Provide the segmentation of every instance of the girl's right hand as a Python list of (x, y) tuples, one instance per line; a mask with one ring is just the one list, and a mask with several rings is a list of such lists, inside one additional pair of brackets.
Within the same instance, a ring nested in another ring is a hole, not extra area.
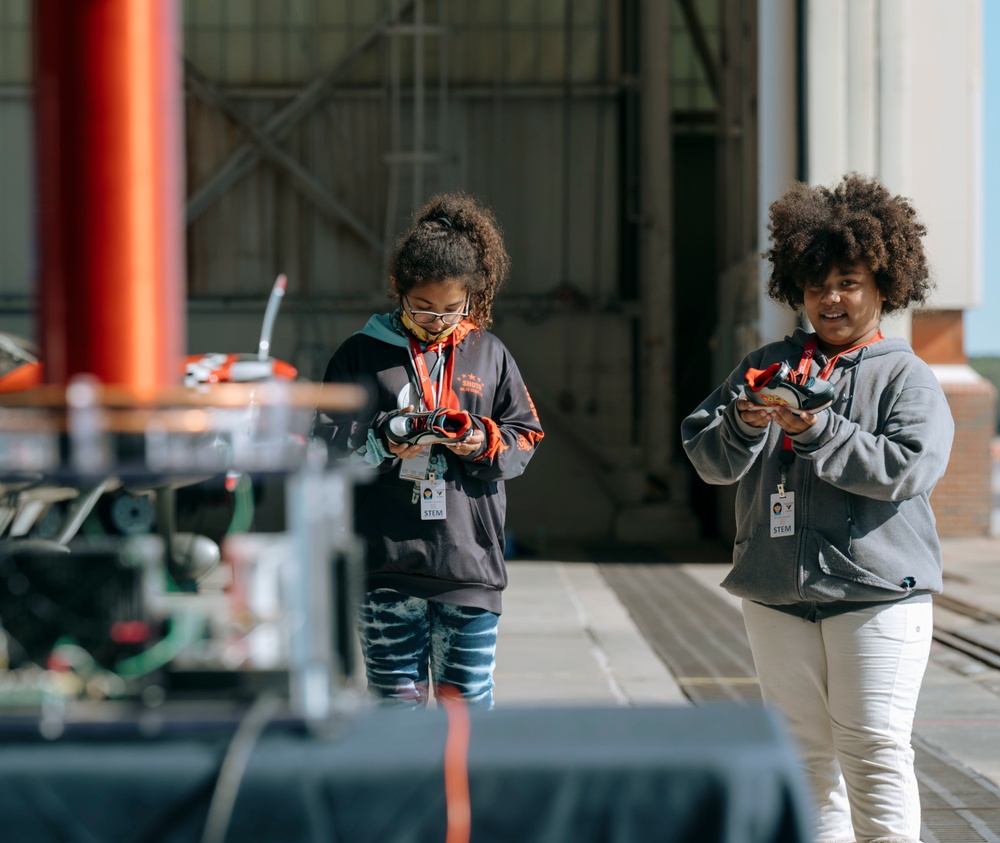
[(736, 399), (736, 409), (741, 419), (747, 424), (753, 427), (760, 428), (765, 428), (771, 423), (772, 417), (772, 410), (760, 407), (760, 405), (754, 404), (744, 397), (740, 397)]
[[(403, 443), (387, 442), (385, 444), (390, 453), (402, 459), (410, 458), (415, 456), (425, 449), (428, 445), (410, 445)], [(400, 413), (413, 412), (414, 407), (412, 404), (400, 409)]]
[(389, 451), (399, 458), (404, 459), (415, 456), (427, 447), (427, 445), (410, 445), (399, 443), (391, 443), (386, 443)]

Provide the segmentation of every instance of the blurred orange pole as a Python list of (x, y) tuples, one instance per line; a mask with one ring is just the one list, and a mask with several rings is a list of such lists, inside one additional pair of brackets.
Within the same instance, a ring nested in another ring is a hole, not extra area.
[(445, 709), (448, 725), (444, 754), (444, 769), (446, 812), (446, 834), (445, 843), (469, 843), (471, 835), (471, 804), (468, 765), (468, 758), (471, 735), (471, 723), (467, 702), (453, 686), (441, 685), (435, 689), (435, 695)]
[(47, 384), (64, 384), (75, 374), (91, 373), (105, 383), (126, 386), (146, 395), (179, 381), (185, 345), (182, 111), (180, 15), (177, 0), (34, 0), (35, 94), (39, 280), (37, 290), (41, 352)]

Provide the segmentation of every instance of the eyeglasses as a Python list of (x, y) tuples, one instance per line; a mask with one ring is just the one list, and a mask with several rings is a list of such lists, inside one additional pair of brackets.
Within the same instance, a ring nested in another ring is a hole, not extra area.
[(416, 324), (430, 324), (439, 318), (445, 326), (454, 326), (460, 323), (462, 319), (469, 315), (467, 310), (468, 300), (466, 302), (466, 309), (461, 312), (454, 312), (440, 313), (429, 311), (418, 311), (413, 309), (405, 293), (403, 297), (411, 317)]

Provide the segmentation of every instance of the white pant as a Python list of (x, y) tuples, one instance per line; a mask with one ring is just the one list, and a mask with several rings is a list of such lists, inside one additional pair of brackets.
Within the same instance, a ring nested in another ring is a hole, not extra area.
[(897, 603), (845, 613), (814, 623), (744, 600), (743, 614), (764, 701), (780, 710), (788, 721), (817, 802), (817, 843), (919, 843), (921, 816), (910, 738), (917, 700), (930, 649), (933, 619), (931, 602)]

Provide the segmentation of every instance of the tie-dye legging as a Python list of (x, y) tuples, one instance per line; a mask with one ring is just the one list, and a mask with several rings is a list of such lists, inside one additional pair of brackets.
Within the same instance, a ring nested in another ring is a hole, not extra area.
[(435, 686), (448, 685), (460, 693), (467, 703), (493, 708), (494, 669), (499, 615), (484, 609), (465, 607), (406, 596), (389, 589), (379, 589), (365, 594), (358, 613), (358, 628), (365, 658), (369, 690), (383, 701), (414, 705), (426, 705), (429, 693), (428, 672)]

